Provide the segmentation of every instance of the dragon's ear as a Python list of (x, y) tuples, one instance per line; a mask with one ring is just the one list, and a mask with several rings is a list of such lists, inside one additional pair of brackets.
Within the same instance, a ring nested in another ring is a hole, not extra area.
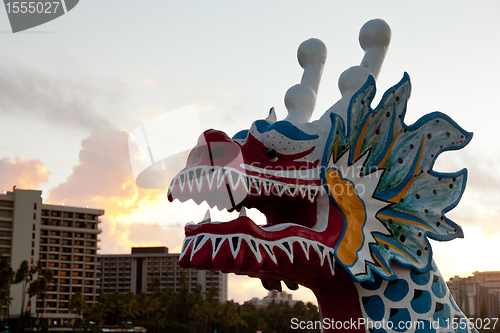
[(272, 107), (269, 112), (269, 114), (267, 118), (265, 119), (271, 122), (276, 122), (277, 118), (274, 107)]
[[(331, 198), (343, 213), (345, 224), (342, 237), (336, 248), (336, 258), (358, 282), (372, 279), (372, 269), (389, 280), (395, 278), (390, 262), (395, 259), (399, 264), (422, 272), (430, 269), (432, 251), (427, 237), (437, 240), (448, 240), (463, 236), (461, 228), (446, 217), (445, 213), (456, 206), (465, 189), (466, 169), (453, 173), (439, 173), (432, 169), (437, 156), (443, 151), (460, 149), (470, 141), (472, 134), (465, 131), (446, 115), (436, 112), (424, 116), (410, 127), (403, 122), (411, 89), (409, 77), (406, 73), (402, 80), (384, 94), (379, 105), (371, 110), (370, 103), (375, 91), (375, 82), (371, 77), (352, 98), (348, 110), (346, 131), (338, 131), (340, 122), (334, 122), (326, 174), (325, 179)], [(332, 189), (337, 182), (345, 185), (350, 183), (355, 191), (353, 196), (339, 196)], [(353, 217), (355, 207), (362, 212), (356, 212), (356, 222)]]
[[(249, 131), (250, 130), (241, 130), (232, 137), (232, 139), (241, 144), (245, 144)], [(272, 107), (269, 111), (268, 117), (264, 120), (269, 124), (274, 123), (277, 119), (274, 107)]]

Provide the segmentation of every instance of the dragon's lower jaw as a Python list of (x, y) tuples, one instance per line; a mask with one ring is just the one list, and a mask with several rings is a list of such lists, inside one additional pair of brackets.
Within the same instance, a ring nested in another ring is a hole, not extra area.
[(334, 253), (336, 244), (342, 231), (343, 221), (341, 214), (334, 205), (329, 205), (330, 211), (328, 216), (323, 217), (340, 223), (330, 223), (321, 230), (317, 230), (292, 223), (286, 223), (269, 226), (258, 226), (249, 217), (241, 216), (231, 222), (213, 223), (188, 224), (185, 228), (186, 237), (184, 243), (179, 262), (182, 267), (190, 267), (200, 269), (214, 269), (229, 273), (243, 274), (268, 280), (285, 279), (306, 285), (310, 275), (329, 277), (334, 274), (335, 258)]

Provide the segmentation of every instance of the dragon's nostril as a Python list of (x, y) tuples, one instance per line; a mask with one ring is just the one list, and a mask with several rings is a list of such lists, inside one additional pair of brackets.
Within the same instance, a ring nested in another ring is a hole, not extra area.
[(267, 157), (272, 160), (276, 158), (277, 158), (277, 154), (276, 150), (272, 149), (269, 149), (267, 152)]
[(201, 159), (201, 154), (199, 153), (197, 153), (194, 158), (192, 162), (193, 163), (198, 163)]

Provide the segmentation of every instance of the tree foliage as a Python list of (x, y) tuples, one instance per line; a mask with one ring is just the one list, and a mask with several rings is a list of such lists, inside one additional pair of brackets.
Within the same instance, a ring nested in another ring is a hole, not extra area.
[(285, 302), (272, 303), (266, 308), (257, 309), (253, 304), (245, 304), (241, 305), (232, 301), (221, 303), (216, 298), (218, 293), (214, 286), (207, 291), (204, 298), (200, 286), (193, 292), (189, 292), (186, 279), (181, 277), (177, 293), (170, 289), (161, 289), (161, 284), (153, 282), (147, 293), (134, 294), (130, 292), (126, 294), (101, 294), (98, 302), (91, 307), (86, 315), (87, 320), (106, 325), (135, 326), (141, 326), (147, 328), (148, 333), (174, 332), (179, 333), (254, 333), (259, 330), (265, 333), (310, 332), (320, 332), (316, 330), (292, 330), (291, 319), (296, 318), (300, 321), (319, 321), (318, 307), (311, 303), (298, 302), (292, 306)]

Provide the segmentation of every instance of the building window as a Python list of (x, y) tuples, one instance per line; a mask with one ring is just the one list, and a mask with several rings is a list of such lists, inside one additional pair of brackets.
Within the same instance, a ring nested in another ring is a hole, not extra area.
[(37, 204), (35, 201), (34, 206), (34, 210), (38, 209), (37, 208)]
[(33, 219), (36, 220), (36, 212), (34, 212), (33, 215)]

